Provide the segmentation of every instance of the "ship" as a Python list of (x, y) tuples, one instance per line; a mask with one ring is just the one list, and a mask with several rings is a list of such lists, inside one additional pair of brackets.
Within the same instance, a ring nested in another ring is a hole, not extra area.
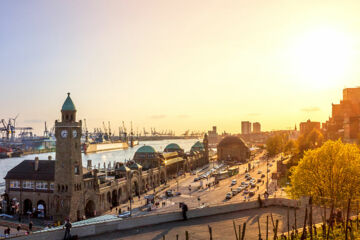
[(127, 149), (130, 145), (125, 141), (120, 140), (122, 139), (114, 140), (108, 135), (100, 132), (96, 134), (95, 134), (90, 137), (87, 135), (85, 136), (85, 140), (82, 145), (82, 151), (86, 154), (90, 153), (94, 153), (104, 151), (116, 150), (123, 149)]

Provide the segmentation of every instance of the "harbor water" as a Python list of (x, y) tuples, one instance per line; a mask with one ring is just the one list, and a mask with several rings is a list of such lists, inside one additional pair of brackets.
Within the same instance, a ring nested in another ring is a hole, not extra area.
[[(126, 160), (133, 159), (134, 154), (140, 146), (148, 145), (153, 147), (157, 151), (162, 152), (167, 145), (171, 143), (177, 143), (186, 152), (190, 151), (192, 145), (199, 139), (175, 139), (173, 140), (145, 141), (140, 142), (139, 145), (132, 148), (121, 150), (108, 151), (89, 154), (82, 154), (82, 163), (85, 168), (87, 164), (87, 160), (92, 160), (92, 166), (98, 166), (99, 162), (102, 168), (105, 162), (107, 167), (110, 161), (112, 165), (114, 161), (119, 162), (123, 162)], [(4, 178), (7, 172), (18, 164), (24, 160), (32, 160), (36, 158), (34, 157), (39, 157), (40, 160), (47, 160), (50, 155), (54, 161), (55, 159), (55, 152), (47, 153), (28, 155), (16, 158), (12, 158), (0, 159), (0, 193), (3, 193), (5, 189), (4, 182), (5, 182)]]

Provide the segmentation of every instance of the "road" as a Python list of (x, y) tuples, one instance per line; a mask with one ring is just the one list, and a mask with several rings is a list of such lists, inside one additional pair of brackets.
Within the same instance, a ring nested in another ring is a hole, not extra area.
[[(239, 165), (239, 174), (227, 179), (221, 180), (219, 184), (215, 187), (206, 188), (206, 184), (211, 183), (215, 180), (211, 178), (202, 181), (203, 188), (199, 189), (201, 184), (200, 181), (194, 182), (194, 178), (198, 176), (188, 174), (184, 177), (178, 179), (178, 184), (174, 179), (169, 183), (169, 187), (159, 193), (158, 196), (163, 198), (160, 202), (160, 207), (154, 208), (152, 212), (144, 211), (140, 211), (140, 209), (145, 203), (145, 199), (136, 199), (132, 205), (133, 209), (133, 216), (136, 216), (169, 211), (179, 210), (179, 203), (183, 202), (187, 204), (189, 208), (196, 208), (202, 205), (217, 205), (229, 202), (229, 203), (236, 202), (245, 201), (245, 195), (248, 201), (249, 196), (242, 193), (240, 193), (234, 196), (229, 200), (225, 200), (226, 193), (240, 186), (241, 182), (246, 182), (245, 177), (245, 171), (248, 166), (247, 162), (246, 164)], [(266, 190), (266, 178), (267, 164), (266, 160), (260, 160), (265, 152), (262, 152), (254, 157), (250, 164), (255, 167), (249, 172), (252, 177), (256, 179), (260, 178), (264, 181), (264, 183), (257, 183), (258, 188), (248, 189), (255, 192), (255, 195), (251, 198), (257, 198), (259, 193), (263, 199), (263, 194)], [(275, 183), (271, 181), (271, 173), (276, 172), (276, 159), (269, 159), (270, 166), (269, 167), (269, 186), (273, 186), (269, 188), (269, 190), (274, 189)], [(169, 198), (165, 198), (165, 190), (171, 189), (175, 191), (179, 190), (182, 195)], [(231, 181), (236, 178), (237, 184), (231, 187)], [(128, 208), (128, 204), (122, 204), (121, 207), (123, 210)], [(261, 178), (262, 172), (266, 177)], [(191, 191), (189, 191), (189, 186), (191, 186)], [(162, 206), (164, 202), (166, 206)], [(257, 173), (260, 170), (261, 174)], [(112, 213), (115, 213), (115, 208)], [(271, 193), (275, 191), (268, 191)]]

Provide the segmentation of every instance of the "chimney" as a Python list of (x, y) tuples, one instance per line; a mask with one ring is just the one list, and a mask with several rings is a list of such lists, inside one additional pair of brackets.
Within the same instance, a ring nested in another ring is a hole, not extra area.
[(87, 162), (87, 169), (90, 170), (92, 169), (92, 160), (88, 159)]
[(39, 158), (37, 157), (35, 157), (34, 166), (34, 170), (37, 171), (38, 171), (39, 167)]

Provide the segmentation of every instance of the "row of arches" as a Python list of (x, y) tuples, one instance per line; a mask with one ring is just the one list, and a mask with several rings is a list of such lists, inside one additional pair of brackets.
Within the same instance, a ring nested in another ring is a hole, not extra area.
[(39, 217), (45, 217), (46, 215), (46, 204), (44, 200), (38, 200), (36, 204), (36, 205), (33, 206), (33, 204), (31, 200), (29, 199), (25, 199), (23, 202), (23, 213), (24, 215), (35, 214)]

